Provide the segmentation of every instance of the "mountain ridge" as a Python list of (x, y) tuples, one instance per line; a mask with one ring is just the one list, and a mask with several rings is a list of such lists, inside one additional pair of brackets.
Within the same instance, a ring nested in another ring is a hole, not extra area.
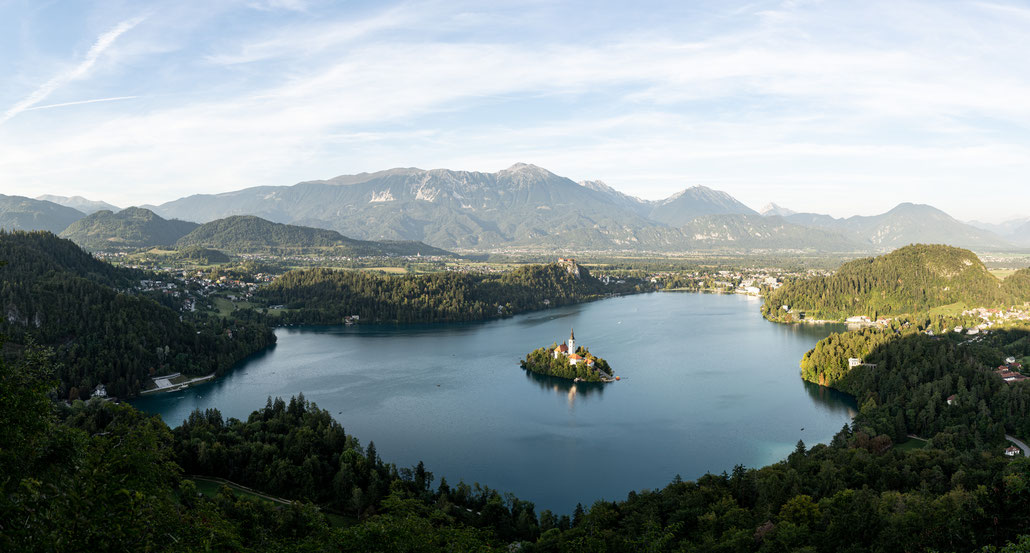
[(250, 253), (273, 250), (280, 251), (334, 248), (341, 250), (341, 254), (356, 256), (423, 255), (455, 256), (453, 253), (418, 242), (402, 241), (365, 241), (352, 239), (331, 230), (272, 222), (255, 216), (237, 215), (213, 221), (197, 227), (176, 242), (176, 248), (202, 247), (238, 253)]
[(149, 209), (138, 207), (129, 207), (117, 212), (106, 210), (98, 211), (71, 224), (59, 234), (60, 237), (70, 239), (84, 249), (93, 250), (130, 249), (154, 246), (166, 246), (171, 245), (198, 226), (196, 223), (174, 219), (164, 219)]
[(726, 192), (695, 185), (662, 200), (645, 200), (622, 192), (596, 179), (576, 182), (533, 164), (517, 163), (496, 172), (403, 167), (301, 182), (288, 186), (258, 186), (216, 194), (191, 195), (156, 206), (144, 206), (164, 217), (205, 223), (231, 216), (252, 215), (272, 222), (333, 230), (353, 239), (371, 241), (415, 241), (452, 251), (502, 251), (506, 248), (662, 252), (769, 249), (844, 253), (885, 251), (912, 243), (943, 243), (985, 251), (1000, 251), (1017, 247), (993, 233), (962, 223), (931, 206), (904, 203), (885, 213), (839, 219), (823, 214), (800, 213), (772, 204), (762, 211), (765, 216), (783, 218), (780, 222), (763, 222), (752, 218), (761, 215)]
[(52, 202), (20, 196), (11, 196), (0, 194), (0, 228), (8, 230), (22, 230), (26, 231), (41, 230), (57, 233), (76, 221), (86, 216), (84, 212)]
[(89, 200), (81, 196), (73, 196), (69, 197), (54, 195), (42, 195), (35, 198), (37, 200), (48, 201), (78, 210), (87, 215), (103, 210), (109, 210), (115, 212), (120, 211), (121, 208), (109, 203), (102, 201)]

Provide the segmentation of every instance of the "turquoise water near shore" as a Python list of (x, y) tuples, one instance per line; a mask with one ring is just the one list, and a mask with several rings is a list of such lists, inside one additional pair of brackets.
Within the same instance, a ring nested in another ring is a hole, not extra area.
[[(801, 438), (808, 445), (829, 440), (856, 412), (851, 397), (800, 380), (798, 364), (803, 353), (839, 326), (773, 324), (760, 318), (757, 299), (742, 296), (677, 293), (658, 293), (615, 298), (492, 321), (468, 324), (286, 328), (277, 330), (278, 345), (247, 360), (226, 377), (181, 391), (141, 398), (133, 403), (142, 410), (158, 414), (175, 427), (194, 409), (217, 408), (225, 415), (244, 419), (270, 397), (300, 394), (328, 411), (364, 444), (374, 441), (381, 457), (400, 466), (412, 466), (420, 460), (439, 478), (483, 484), (559, 512), (570, 512), (577, 502), (623, 499), (630, 490), (664, 487), (677, 473), (685, 479), (732, 470), (734, 465), (761, 466), (783, 459)], [(622, 381), (610, 384), (578, 384), (521, 370), (518, 362), (532, 349), (566, 339), (575, 326), (577, 343), (606, 358)]]

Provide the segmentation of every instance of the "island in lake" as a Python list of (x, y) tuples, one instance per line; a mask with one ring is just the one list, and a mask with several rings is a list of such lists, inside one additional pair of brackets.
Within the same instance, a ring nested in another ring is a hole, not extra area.
[(578, 381), (597, 382), (611, 382), (617, 379), (607, 361), (590, 353), (586, 347), (581, 346), (577, 348), (573, 329), (568, 340), (559, 345), (555, 342), (551, 347), (539, 348), (529, 353), (525, 360), (521, 361), (521, 367), (527, 370), (541, 374)]

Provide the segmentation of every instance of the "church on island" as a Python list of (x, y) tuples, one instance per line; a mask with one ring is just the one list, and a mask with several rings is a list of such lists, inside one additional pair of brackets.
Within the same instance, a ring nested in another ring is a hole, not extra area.
[(576, 349), (574, 333), (574, 329), (571, 329), (568, 341), (563, 343), (555, 348), (553, 355), (555, 359), (565, 355), (569, 360), (569, 364), (574, 366), (580, 363), (584, 363), (588, 367), (593, 367), (596, 362), (592, 359), (583, 357), (576, 353)]

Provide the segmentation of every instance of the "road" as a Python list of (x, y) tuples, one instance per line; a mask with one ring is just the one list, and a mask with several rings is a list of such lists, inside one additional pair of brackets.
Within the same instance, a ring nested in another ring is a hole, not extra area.
[(1030, 447), (1028, 447), (1026, 443), (1010, 435), (1006, 434), (1005, 438), (1021, 449), (1024, 455), (1025, 456), (1030, 457)]

